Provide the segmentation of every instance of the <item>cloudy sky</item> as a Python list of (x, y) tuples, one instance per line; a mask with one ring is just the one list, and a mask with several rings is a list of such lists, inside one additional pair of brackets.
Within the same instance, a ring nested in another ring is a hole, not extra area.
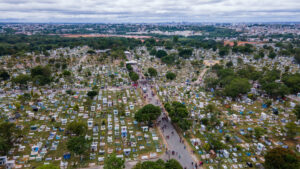
[(184, 21), (189, 22), (287, 22), (300, 21), (300, 0), (0, 0), (0, 22), (106, 22), (174, 22), (180, 22)]

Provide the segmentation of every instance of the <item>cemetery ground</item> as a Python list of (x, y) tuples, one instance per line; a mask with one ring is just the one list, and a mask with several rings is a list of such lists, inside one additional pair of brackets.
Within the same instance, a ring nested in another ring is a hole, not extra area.
[[(204, 55), (200, 60), (207, 60), (208, 65), (197, 62), (198, 58), (182, 60), (179, 64), (170, 65), (162, 63), (160, 59), (151, 56), (144, 46), (125, 53), (127, 59), (132, 65), (132, 71), (138, 73), (139, 80), (134, 80), (132, 73), (127, 66), (124, 53), (112, 53), (108, 50), (94, 51), (88, 47), (64, 48), (49, 51), (50, 58), (45, 58), (37, 56), (28, 57), (26, 61), (21, 61), (8, 57), (1, 58), (1, 62), (8, 62), (12, 65), (17, 65), (11, 72), (14, 79), (22, 74), (33, 74), (31, 68), (41, 64), (44, 68), (53, 58), (52, 70), (55, 75), (51, 83), (39, 87), (39, 76), (31, 78), (38, 80), (14, 83), (7, 81), (1, 82), (0, 99), (0, 106), (1, 118), (16, 125), (23, 135), (17, 139), (8, 153), (6, 162), (17, 168), (30, 168), (50, 163), (65, 168), (99, 167), (107, 156), (114, 153), (119, 158), (125, 158), (127, 167), (131, 167), (138, 161), (175, 158), (183, 167), (194, 168), (197, 163), (201, 168), (218, 169), (255, 167), (260, 168), (265, 161), (264, 156), (267, 151), (275, 147), (280, 147), (292, 149), (299, 154), (300, 148), (298, 131), (293, 130), (293, 124), (299, 125), (293, 110), (297, 102), (286, 99), (277, 99), (270, 101), (270, 98), (258, 94), (258, 88), (251, 86), (251, 91), (235, 99), (218, 96), (218, 88), (206, 88), (204, 82), (204, 78), (217, 76), (212, 72), (212, 65), (216, 63), (222, 64), (226, 61), (214, 61), (215, 51), (195, 51)], [(83, 153), (74, 153), (66, 146), (69, 140), (78, 136), (67, 129), (72, 122), (81, 122), (86, 125), (87, 129), (83, 136), (88, 140), (89, 148)], [(145, 105), (149, 103), (161, 107), (162, 113), (154, 123), (154, 127), (149, 127), (147, 123), (137, 122), (134, 117), (136, 112)], [(187, 110), (188, 114), (182, 121), (186, 120), (192, 124), (185, 131), (172, 122), (164, 104), (174, 102)], [(274, 61), (265, 59), (258, 63), (254, 61), (254, 65), (261, 69), (262, 65), (274, 65)], [(157, 75), (152, 77), (147, 73), (150, 67), (157, 70)], [(297, 71), (297, 66), (291, 66), (291, 71)], [(112, 60), (112, 56), (121, 56)], [(245, 56), (244, 63), (249, 60)], [(173, 76), (166, 76), (173, 72)]]
[[(52, 163), (63, 168), (66, 167), (81, 167), (89, 165), (102, 165), (105, 157), (109, 154), (116, 153), (118, 157), (128, 160), (148, 159), (158, 157), (163, 151), (162, 143), (157, 130), (137, 122), (134, 119), (134, 114), (140, 107), (144, 105), (144, 99), (141, 94), (141, 91), (132, 86), (128, 78), (126, 70), (115, 65), (104, 66), (87, 65), (89, 57), (84, 56), (79, 62), (84, 63), (82, 69), (85, 71), (79, 72), (75, 69), (72, 73), (72, 77), (61, 77), (58, 82), (51, 87), (38, 88), (29, 83), (27, 90), (19, 90), (17, 85), (16, 90), (10, 90), (10, 84), (1, 84), (5, 86), (1, 94), (1, 112), (5, 112), (4, 116), (11, 122), (16, 123), (17, 127), (21, 129), (24, 137), (18, 139), (9, 153), (9, 157), (13, 160), (17, 168), (29, 168), (39, 166), (43, 164)], [(68, 150), (67, 145), (67, 140), (75, 136), (67, 133), (66, 127), (73, 121), (80, 121), (87, 125), (88, 129), (84, 137), (90, 141), (90, 148), (85, 154), (83, 159)], [(25, 101), (18, 99), (25, 93), (29, 93), (33, 97)], [(92, 98), (88, 98), (87, 93), (92, 90), (97, 91), (97, 95)], [(86, 73), (90, 74), (89, 78), (84, 77)]]
[(155, 86), (161, 99), (169, 102), (178, 101), (186, 105), (191, 113), (193, 124), (191, 129), (185, 133), (185, 137), (193, 149), (193, 153), (198, 156), (199, 160), (204, 163), (204, 168), (239, 168), (250, 167), (245, 163), (261, 165), (264, 161), (263, 154), (269, 149), (280, 146), (293, 148), (297, 151), (297, 142), (287, 138), (286, 129), (285, 127), (290, 117), (295, 118), (292, 109), (293, 103), (283, 100), (274, 102), (269, 108), (265, 104), (267, 99), (261, 98), (253, 102), (245, 98), (237, 101), (229, 100), (219, 100), (212, 92), (208, 92), (198, 86), (188, 86), (184, 87), (170, 86)]

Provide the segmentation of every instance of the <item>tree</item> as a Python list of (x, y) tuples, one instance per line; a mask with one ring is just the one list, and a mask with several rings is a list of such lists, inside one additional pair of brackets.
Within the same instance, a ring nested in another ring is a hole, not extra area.
[(2, 155), (6, 155), (13, 146), (13, 144), (17, 138), (19, 134), (19, 130), (16, 127), (14, 123), (6, 122), (4, 122), (0, 124), (0, 154)]
[(245, 94), (250, 91), (251, 86), (248, 80), (249, 79), (241, 78), (236, 78), (232, 80), (229, 84), (230, 85), (226, 85), (224, 91), (225, 95), (229, 96), (233, 98), (235, 98), (240, 94)]
[(167, 52), (163, 50), (158, 50), (156, 53), (156, 57), (159, 58), (163, 58), (161, 57), (167, 56)]
[(269, 58), (274, 59), (276, 57), (276, 53), (273, 51), (271, 51), (268, 56)]
[(290, 93), (290, 89), (285, 85), (281, 83), (274, 82), (270, 82), (268, 83), (263, 83), (262, 85), (262, 89), (266, 91), (266, 93), (273, 97), (282, 97)]
[(162, 160), (160, 159), (156, 161), (146, 161), (142, 163), (140, 163), (140, 162), (136, 164), (133, 168), (134, 169), (164, 169), (165, 167), (165, 162)]
[(185, 58), (186, 59), (191, 57), (193, 53), (193, 49), (191, 48), (179, 48), (179, 56)]
[(148, 67), (148, 72), (150, 76), (155, 77), (153, 76), (157, 76), (158, 72), (157, 74), (157, 70), (151, 67), (149, 69)]
[(161, 113), (161, 109), (157, 106), (154, 106), (153, 104), (150, 104), (146, 105), (137, 111), (135, 115), (135, 119), (139, 122), (148, 122), (149, 125), (150, 123), (150, 122), (157, 119)]
[(29, 75), (19, 74), (21, 75), (19, 75), (12, 79), (13, 82), (20, 85), (20, 87), (21, 87), (27, 84), (30, 80), (31, 79)]
[(255, 127), (254, 130), (255, 137), (258, 139), (263, 135), (264, 135), (265, 131), (263, 128), (259, 127)]
[(130, 72), (129, 75), (130, 79), (135, 82), (138, 81), (139, 77), (139, 75), (138, 74), (134, 72)]
[(299, 64), (300, 64), (300, 52), (298, 52), (294, 57), (295, 61)]
[(264, 165), (265, 169), (296, 169), (300, 167), (300, 158), (291, 150), (283, 148), (277, 147), (278, 148), (274, 148), (268, 151), (265, 156), (265, 161)]
[(140, 162), (136, 164), (133, 168), (134, 169), (182, 169), (182, 167), (178, 161), (174, 159), (171, 159), (166, 162), (164, 162), (164, 161), (160, 159), (156, 161), (146, 161), (142, 163), (140, 163)]
[(229, 54), (229, 48), (225, 46), (225, 47), (220, 48), (219, 51), (219, 55), (222, 57)]
[(293, 139), (297, 133), (298, 131), (299, 130), (297, 125), (293, 122), (288, 122), (290, 123), (287, 123), (285, 127), (286, 127), (287, 131), (287, 136), (291, 139)]
[(226, 146), (221, 142), (219, 138), (218, 138), (214, 135), (213, 134), (209, 134), (208, 137), (208, 143), (209, 143), (211, 148), (216, 151), (219, 150), (224, 149)]
[(177, 56), (176, 54), (172, 53), (168, 55), (161, 58), (161, 61), (166, 64), (171, 65), (175, 63)]
[(66, 93), (70, 95), (74, 95), (75, 93), (76, 92), (70, 89), (65, 91), (67, 92)]
[(172, 123), (176, 124), (180, 128), (184, 131), (188, 130), (191, 126), (192, 125), (190, 120), (188, 120), (189, 114), (189, 113), (185, 105), (179, 102), (175, 102), (177, 101), (173, 102), (171, 103), (173, 104), (167, 103), (165, 103), (164, 106), (165, 108), (168, 112), (171, 119)]
[(81, 121), (74, 121), (70, 123), (67, 126), (67, 131), (69, 131), (71, 133), (76, 135), (77, 136), (82, 136), (86, 135), (87, 130), (87, 126), (86, 123), (85, 123)]
[(7, 71), (3, 70), (0, 70), (0, 81), (5, 81), (9, 79), (10, 77), (10, 76)]
[(177, 43), (179, 38), (178, 36), (173, 36), (173, 43)]
[(33, 83), (37, 85), (42, 85), (42, 86), (50, 83), (51, 81), (51, 71), (50, 67), (46, 66), (45, 67), (38, 65), (40, 66), (37, 66), (31, 69), (31, 75)]
[(205, 111), (211, 113), (215, 112), (217, 109), (215, 105), (213, 104), (209, 104), (205, 107)]
[(86, 137), (82, 136), (78, 136), (70, 138), (67, 142), (67, 149), (72, 152), (78, 155), (83, 155), (89, 148), (89, 141), (84, 138)]
[(126, 64), (126, 68), (129, 72), (133, 71), (133, 69), (131, 65), (130, 64)]
[(178, 161), (174, 159), (172, 159), (168, 160), (165, 164), (165, 168), (168, 169), (182, 169), (182, 167)]
[(298, 120), (300, 119), (300, 104), (297, 104), (294, 109), (293, 111), (295, 114)]
[(231, 61), (230, 61), (226, 63), (226, 67), (230, 68), (231, 67), (233, 66), (233, 62)]
[(203, 146), (204, 150), (207, 152), (209, 152), (210, 148), (210, 145), (207, 143), (206, 142)]
[(59, 169), (61, 168), (52, 164), (45, 164), (36, 168), (39, 169)]
[(176, 74), (171, 72), (167, 72), (166, 77), (166, 78), (170, 80), (174, 80), (176, 78)]
[(26, 101), (30, 101), (31, 99), (31, 95), (28, 93), (24, 93), (23, 95), (19, 95), (18, 100), (19, 100), (23, 103)]
[(90, 49), (86, 52), (91, 55), (93, 54), (97, 54), (96, 53), (94, 50)]
[(34, 77), (39, 75), (46, 76), (51, 76), (51, 72), (50, 67), (46, 66), (45, 67), (38, 65), (40, 66), (37, 66), (31, 69), (31, 76)]
[(152, 49), (149, 54), (153, 56), (156, 56), (156, 52), (158, 52), (154, 49)]
[(297, 73), (293, 74), (284, 74), (282, 78), (282, 80), (286, 86), (290, 88), (290, 89), (293, 94), (298, 94), (296, 93), (300, 92), (300, 73)]
[(92, 99), (99, 93), (97, 91), (91, 90), (93, 91), (89, 91), (87, 94), (87, 96), (88, 96)]
[(63, 73), (64, 76), (71, 76), (71, 72), (67, 70), (64, 70)]
[(104, 169), (121, 169), (125, 168), (125, 164), (124, 166), (125, 161), (121, 158), (117, 158), (115, 154), (111, 154), (111, 155), (106, 157), (104, 161)]
[(201, 122), (203, 125), (208, 125), (209, 119), (207, 118), (203, 118), (202, 117)]

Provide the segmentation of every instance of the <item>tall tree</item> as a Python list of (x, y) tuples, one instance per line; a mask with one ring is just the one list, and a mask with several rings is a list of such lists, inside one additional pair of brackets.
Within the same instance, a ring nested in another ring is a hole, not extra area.
[(300, 104), (297, 104), (294, 109), (293, 111), (295, 114), (298, 120), (300, 119)]
[(224, 90), (224, 93), (228, 96), (233, 97), (231, 98), (235, 98), (241, 94), (245, 94), (250, 91), (251, 86), (249, 82), (248, 83), (248, 79), (242, 78), (236, 78), (232, 80), (229, 84), (228, 86), (227, 84)]
[(59, 169), (61, 168), (52, 164), (45, 164), (36, 168), (39, 169)]
[(167, 56), (167, 52), (163, 50), (158, 50), (156, 53), (156, 57), (159, 58), (163, 58), (161, 57)]
[(149, 69), (148, 67), (148, 72), (150, 76), (154, 77), (158, 75), (156, 74), (158, 74), (156, 69), (152, 67), (150, 67)]
[(170, 80), (174, 80), (176, 78), (176, 74), (171, 72), (167, 72), (166, 77), (166, 78)]
[(89, 91), (87, 94), (87, 96), (88, 96), (92, 99), (99, 93), (97, 91), (91, 90), (93, 91)]
[(296, 169), (300, 167), (300, 158), (292, 151), (288, 149), (277, 147), (279, 148), (275, 148), (268, 151), (265, 156), (265, 161), (264, 165), (265, 169)]
[(285, 127), (286, 127), (287, 131), (287, 136), (291, 139), (293, 139), (296, 135), (298, 131), (299, 133), (299, 128), (294, 122), (290, 122), (288, 123), (287, 123)]
[(20, 133), (19, 134), (19, 130), (16, 127), (14, 123), (4, 122), (0, 124), (0, 154), (5, 155), (8, 153), (11, 148), (12, 148), (13, 144), (18, 137)]
[(2, 81), (4, 81), (9, 79), (10, 77), (9, 73), (8, 72), (4, 70), (0, 70), (0, 81), (4, 80)]
[(67, 149), (72, 152), (78, 155), (82, 155), (86, 153), (89, 148), (89, 141), (84, 138), (86, 137), (82, 136), (75, 136), (77, 137), (72, 137), (68, 139), (67, 144)]
[(121, 169), (125, 168), (125, 164), (124, 166), (125, 161), (121, 158), (117, 158), (115, 154), (111, 154), (111, 155), (106, 157), (104, 161), (104, 169)]
[(74, 121), (70, 123), (67, 126), (67, 131), (69, 131), (71, 133), (76, 135), (77, 136), (85, 136), (87, 132), (87, 124), (81, 121)]
[(30, 76), (22, 74), (19, 75), (12, 79), (13, 82), (20, 85), (20, 89), (21, 88), (25, 85), (31, 80)]
[(130, 72), (129, 75), (130, 79), (135, 82), (138, 81), (139, 77), (139, 75), (138, 74), (134, 72)]
[(142, 108), (137, 111), (135, 115), (135, 119), (139, 122), (148, 122), (148, 124), (151, 124), (151, 121), (156, 120), (161, 113), (161, 109), (157, 106), (152, 105), (154, 104), (149, 104), (147, 105), (146, 105)]

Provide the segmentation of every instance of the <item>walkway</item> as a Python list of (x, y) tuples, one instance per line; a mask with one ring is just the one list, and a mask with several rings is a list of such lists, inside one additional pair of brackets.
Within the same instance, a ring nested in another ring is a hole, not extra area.
[[(143, 94), (146, 96), (148, 104), (152, 104), (160, 107), (163, 111), (157, 121), (160, 121), (159, 127), (158, 127), (167, 143), (166, 147), (167, 147), (168, 151), (166, 153), (163, 157), (165, 160), (165, 158), (169, 159), (173, 158), (179, 161), (182, 166), (187, 169), (191, 169), (195, 168), (195, 163), (199, 164), (197, 158), (193, 155), (191, 151), (189, 151), (186, 145), (180, 142), (180, 140), (181, 140), (179, 135), (172, 124), (170, 120), (162, 120), (163, 117), (167, 117), (166, 113), (164, 111), (163, 105), (158, 97), (153, 91), (151, 87), (147, 82), (148, 81), (140, 79), (138, 85), (141, 89), (146, 88), (146, 93)], [(139, 74), (140, 78), (144, 77), (142, 72), (139, 70), (137, 66), (133, 66), (133, 69)], [(172, 155), (173, 150), (174, 151), (174, 155)], [(194, 165), (191, 164), (193, 163)]]

